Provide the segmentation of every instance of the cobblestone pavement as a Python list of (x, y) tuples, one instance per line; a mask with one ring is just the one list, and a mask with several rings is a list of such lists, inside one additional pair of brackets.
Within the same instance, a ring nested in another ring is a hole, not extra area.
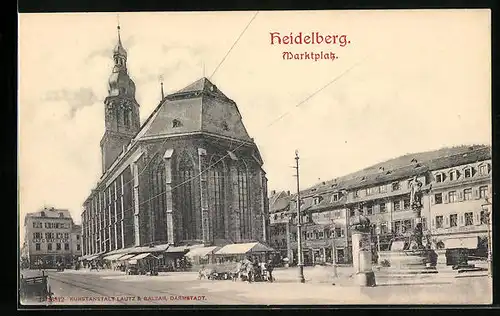
[(470, 275), (456, 279), (457, 273), (442, 273), (438, 275), (389, 277), (378, 274), (376, 287), (368, 288), (356, 286), (351, 277), (353, 268), (341, 267), (337, 268), (338, 277), (334, 279), (332, 267), (321, 267), (311, 268), (304, 268), (305, 284), (298, 283), (298, 272), (297, 268), (279, 269), (274, 272), (276, 283), (255, 283), (249, 284), (245, 282), (198, 280), (196, 272), (180, 272), (162, 273), (158, 276), (127, 276), (123, 272), (104, 270), (100, 272), (84, 270), (66, 270), (62, 272), (49, 271), (49, 280), (55, 301), (44, 303), (54, 305), (116, 305), (141, 304), (156, 305), (160, 304), (179, 305), (223, 305), (260, 304), (268, 305), (291, 304), (326, 304), (330, 305), (345, 304), (490, 304), (492, 299), (492, 288), (491, 279), (483, 274)]

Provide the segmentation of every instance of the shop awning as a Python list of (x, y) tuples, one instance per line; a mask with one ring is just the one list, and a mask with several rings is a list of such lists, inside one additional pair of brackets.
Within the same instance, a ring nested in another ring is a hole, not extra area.
[(274, 252), (274, 249), (263, 244), (258, 242), (249, 243), (231, 244), (225, 246), (218, 250), (215, 254), (220, 255), (232, 255), (252, 253), (257, 253)]
[(135, 256), (135, 254), (129, 254), (125, 255), (119, 258), (118, 260), (121, 261), (127, 260)]
[(478, 238), (477, 236), (475, 237), (451, 238), (446, 240), (444, 240), (445, 248), (448, 249), (464, 248), (469, 249), (477, 249), (478, 245)]
[(137, 255), (129, 259), (132, 260), (138, 260), (143, 259), (151, 255), (151, 253), (144, 253)]
[(117, 260), (118, 259), (123, 256), (125, 255), (122, 254), (113, 254), (115, 255), (110, 255), (103, 258), (104, 260), (113, 261)]
[(186, 255), (188, 257), (192, 257), (190, 258), (197, 257), (203, 257), (207, 255), (211, 254), (219, 249), (220, 249), (220, 247), (214, 246), (210, 247), (206, 247), (194, 248), (189, 251)]

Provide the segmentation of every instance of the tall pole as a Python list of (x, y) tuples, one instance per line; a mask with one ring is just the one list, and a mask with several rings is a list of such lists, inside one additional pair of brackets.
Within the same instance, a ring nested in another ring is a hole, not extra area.
[(301, 216), (300, 209), (301, 203), (300, 196), (300, 192), (299, 169), (299, 157), (297, 149), (295, 152), (296, 167), (295, 165), (296, 171), (297, 197), (296, 201), (297, 205), (297, 235), (298, 249), (297, 253), (298, 257), (299, 276), (299, 280), (301, 283), (305, 283), (305, 280), (303, 272), (303, 260), (302, 245), (301, 222)]
[(333, 222), (332, 228), (333, 228), (331, 233), (332, 239), (332, 252), (333, 274), (335, 278), (338, 276), (337, 271), (337, 252), (335, 240), (335, 225)]

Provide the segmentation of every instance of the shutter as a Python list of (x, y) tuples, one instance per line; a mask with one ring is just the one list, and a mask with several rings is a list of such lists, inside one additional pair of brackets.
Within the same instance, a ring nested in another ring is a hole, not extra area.
[(458, 226), (464, 226), (464, 214), (459, 214), (459, 221), (458, 225), (459, 224)]
[(435, 228), (435, 220), (433, 217), (431, 220), (431, 224), (432, 228)]
[(449, 216), (446, 216), (444, 219), (444, 223), (445, 221), (444, 226), (445, 227), (449, 227), (450, 223), (449, 218)]
[(481, 218), (480, 214), (481, 215), (480, 211), (478, 211), (476, 212), (475, 213), (476, 216), (475, 225), (481, 225)]
[(473, 191), (474, 197), (475, 199), (479, 199), (480, 198), (479, 194), (479, 190), (478, 188), (474, 188)]
[(433, 206), (435, 204), (435, 200), (434, 195), (431, 195), (430, 197), (430, 201)]
[(457, 191), (458, 197), (458, 201), (463, 201), (464, 199), (464, 193), (461, 189), (460, 191)]
[(443, 202), (446, 204), (447, 202), (448, 204), (448, 194), (445, 192), (443, 192), (442, 195)]

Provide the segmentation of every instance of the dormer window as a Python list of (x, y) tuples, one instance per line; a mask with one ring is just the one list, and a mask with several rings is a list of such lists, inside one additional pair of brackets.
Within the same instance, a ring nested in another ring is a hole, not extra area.
[(315, 198), (314, 196), (313, 203), (315, 205), (317, 205), (321, 202), (322, 198), (321, 196), (316, 196)]
[(40, 217), (45, 217), (46, 215), (47, 214), (43, 211), (41, 211), (40, 215), (42, 216)]
[(453, 170), (449, 172), (449, 180), (452, 181), (457, 180), (459, 177), (458, 171), (454, 170)]
[(172, 127), (174, 128), (181, 127), (182, 125), (182, 124), (179, 120), (175, 119), (172, 121)]
[(227, 123), (226, 122), (222, 122), (222, 129), (225, 131), (229, 131), (229, 128)]
[(443, 182), (444, 180), (444, 174), (440, 173), (439, 173), (435, 175), (436, 182), (439, 183)]
[(331, 202), (335, 202), (339, 200), (339, 195), (338, 193), (334, 193), (331, 198)]
[(489, 164), (483, 164), (479, 166), (479, 174), (481, 175), (485, 175), (489, 174)]
[(473, 173), (473, 171), (471, 167), (467, 167), (465, 168), (464, 169), (464, 176), (465, 178), (469, 178), (472, 177)]
[(64, 218), (64, 214), (61, 212), (60, 211), (59, 216), (60, 218)]
[(400, 188), (399, 182), (394, 182), (390, 185), (392, 186), (392, 191), (398, 191)]

